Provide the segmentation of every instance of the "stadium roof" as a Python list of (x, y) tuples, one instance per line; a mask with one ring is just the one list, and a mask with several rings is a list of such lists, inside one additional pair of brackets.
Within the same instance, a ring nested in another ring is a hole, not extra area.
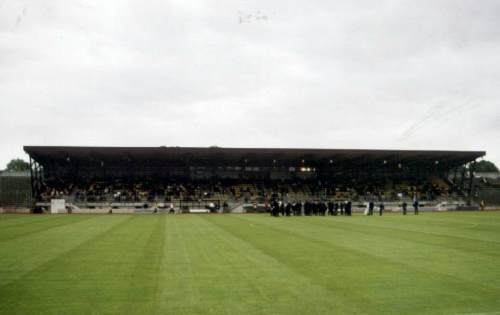
[(266, 165), (274, 163), (307, 163), (322, 164), (335, 163), (358, 164), (371, 163), (377, 161), (384, 161), (388, 163), (436, 163), (436, 162), (445, 164), (449, 167), (462, 165), (485, 155), (485, 151), (442, 151), (420, 150), (375, 150), (353, 149), (310, 149), (288, 148), (233, 148), (211, 147), (87, 147), (65, 146), (25, 146), (24, 149), (34, 160), (43, 165), (47, 162), (62, 162), (67, 160), (84, 162), (103, 161), (156, 162), (171, 162), (178, 161), (194, 163), (212, 163), (216, 161), (222, 164), (241, 164), (245, 163), (257, 165)]

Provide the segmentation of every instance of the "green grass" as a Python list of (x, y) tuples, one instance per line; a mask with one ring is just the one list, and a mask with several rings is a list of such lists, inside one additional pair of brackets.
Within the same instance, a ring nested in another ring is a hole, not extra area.
[(465, 213), (425, 213), (419, 216), (401, 215), (337, 217), (287, 217), (275, 218), (263, 215), (0, 215), (0, 314), (300, 314), (500, 314), (500, 212)]

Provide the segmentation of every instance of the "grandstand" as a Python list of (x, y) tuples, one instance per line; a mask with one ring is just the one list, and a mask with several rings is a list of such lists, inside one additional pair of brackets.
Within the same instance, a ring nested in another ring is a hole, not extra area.
[(463, 171), (463, 166), (485, 155), (484, 151), (429, 151), (383, 150), (236, 148), (210, 147), (206, 148), (184, 147), (93, 147), (27, 146), (23, 148), (29, 156), (32, 172), (32, 190), (35, 206), (39, 209), (48, 209), (52, 199), (64, 199), (68, 205), (77, 211), (100, 212), (112, 208), (118, 211), (133, 212), (172, 207), (182, 211), (200, 208), (210, 208), (214, 211), (262, 211), (271, 200), (278, 199), (289, 202), (310, 200), (325, 201), (337, 201), (352, 200), (355, 207), (363, 208), (366, 201), (383, 201), (395, 207), (403, 201), (410, 201), (416, 197), (428, 206), (435, 206), (442, 202), (461, 204), (472, 201), (472, 177)]

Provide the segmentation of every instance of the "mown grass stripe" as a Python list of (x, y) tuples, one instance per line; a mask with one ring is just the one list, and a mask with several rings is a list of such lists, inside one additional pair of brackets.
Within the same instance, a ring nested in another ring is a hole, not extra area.
[(29, 274), (38, 273), (46, 266), (50, 265), (50, 262), (84, 244), (93, 240), (112, 229), (117, 225), (130, 218), (126, 217), (117, 218), (110, 220), (106, 218), (102, 218), (91, 216), (86, 218), (81, 217), (79, 222), (72, 225), (65, 225), (52, 229), (48, 229), (38, 234), (32, 234), (28, 237), (22, 239), (16, 238), (0, 245), (0, 252), (9, 253), (0, 259), (0, 288), (11, 283), (24, 278), (29, 278)]
[(60, 216), (50, 220), (46, 220), (29, 223), (13, 226), (0, 230), (0, 243), (4, 242), (8, 242), (12, 240), (25, 237), (34, 234), (42, 233), (47, 230), (81, 222), (85, 220), (93, 218), (89, 216), (80, 217), (70, 216)]

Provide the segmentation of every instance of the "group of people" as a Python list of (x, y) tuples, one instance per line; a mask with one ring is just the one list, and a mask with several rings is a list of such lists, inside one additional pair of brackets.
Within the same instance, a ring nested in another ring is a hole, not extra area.
[[(419, 201), (416, 199), (414, 199), (413, 204), (414, 214), (417, 215), (419, 214)], [(403, 202), (402, 207), (403, 216), (407, 214), (407, 208), (408, 206), (406, 202)]]
[[(352, 216), (352, 201), (338, 202), (321, 202), (317, 201), (313, 202), (307, 201), (303, 203), (299, 202), (285, 202), (277, 200), (273, 200), (269, 207), (270, 216), (299, 216), (303, 215), (308, 216), (322, 216), (329, 215), (334, 216), (341, 215)], [(364, 215), (373, 216), (376, 204), (371, 200), (367, 205)], [(419, 215), (419, 204), (418, 200), (413, 200), (413, 206), (414, 214)], [(378, 210), (379, 216), (382, 216), (385, 210), (385, 205), (382, 201), (378, 206)], [(404, 201), (401, 205), (403, 215), (407, 215), (408, 211), (408, 204)]]
[[(375, 208), (375, 203), (371, 200), (367, 205), (366, 209), (364, 213), (365, 215), (372, 216), (374, 212)], [(419, 204), (418, 200), (414, 199), (413, 204), (414, 214), (417, 215), (419, 214)], [(403, 215), (407, 215), (408, 209), (408, 205), (404, 200), (401, 205), (402, 213)], [(378, 207), (379, 216), (382, 216), (384, 212), (385, 208), (385, 203), (381, 202)]]
[(303, 202), (294, 202), (292, 203), (273, 200), (270, 205), (270, 214), (273, 216), (292, 216), (290, 215), (299, 216), (303, 215), (308, 216), (322, 216), (329, 215), (334, 216), (341, 215), (352, 216), (352, 201), (338, 202), (335, 203), (331, 201), (326, 203), (317, 201), (313, 202), (309, 201)]

